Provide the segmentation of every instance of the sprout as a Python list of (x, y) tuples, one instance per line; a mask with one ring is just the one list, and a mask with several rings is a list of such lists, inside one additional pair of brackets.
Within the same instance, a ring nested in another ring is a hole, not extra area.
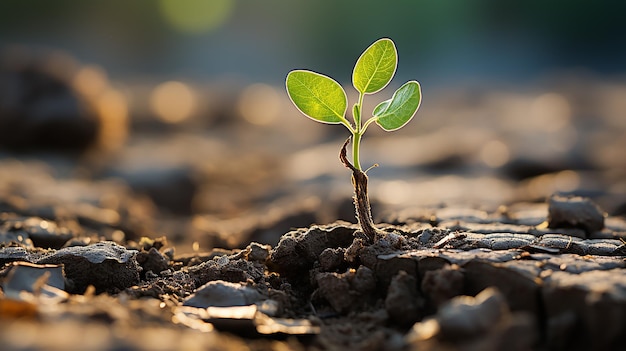
[[(369, 126), (374, 122), (386, 131), (393, 131), (402, 128), (412, 119), (421, 104), (421, 88), (417, 81), (409, 81), (396, 90), (391, 98), (378, 104), (374, 109), (370, 118), (363, 122), (362, 117), (362, 108), (365, 95), (377, 93), (388, 85), (395, 73), (398, 60), (395, 45), (391, 39), (383, 38), (376, 41), (365, 50), (358, 59), (353, 70), (352, 79), (353, 86), (359, 93), (358, 101), (353, 105), (352, 114), (353, 124), (346, 117), (348, 103), (345, 91), (333, 78), (308, 70), (291, 70), (286, 79), (286, 89), (291, 100), (301, 113), (318, 122), (329, 124), (342, 124), (353, 134), (343, 145), (340, 152), (340, 160), (348, 168), (352, 170), (352, 177), (355, 190), (355, 203), (357, 218), (363, 232), (371, 243), (375, 240), (378, 232), (373, 225), (367, 190), (367, 175), (361, 168), (359, 156), (361, 138)], [(348, 160), (346, 148), (351, 138), (352, 142), (352, 163)]]

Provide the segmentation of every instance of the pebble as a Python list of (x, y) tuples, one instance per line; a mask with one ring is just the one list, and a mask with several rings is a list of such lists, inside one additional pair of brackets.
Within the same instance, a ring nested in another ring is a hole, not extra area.
[(604, 229), (604, 219), (605, 215), (601, 209), (594, 203), (590, 199), (576, 196), (568, 197), (555, 195), (549, 198), (548, 217), (548, 226), (551, 228), (578, 228), (583, 229), (589, 234)]
[(233, 283), (219, 280), (208, 282), (208, 283), (200, 287), (190, 296), (184, 300), (183, 305), (187, 306), (200, 308), (215, 307), (246, 306), (259, 302), (265, 299), (263, 295), (259, 293), (256, 289), (241, 283)]
[(66, 276), (71, 283), (66, 290), (73, 293), (82, 293), (89, 285), (93, 285), (97, 292), (116, 292), (129, 287), (139, 282), (141, 269), (135, 258), (137, 251), (127, 249), (113, 242), (105, 241), (90, 245), (67, 247), (41, 258), (35, 262), (39, 264), (64, 264)]

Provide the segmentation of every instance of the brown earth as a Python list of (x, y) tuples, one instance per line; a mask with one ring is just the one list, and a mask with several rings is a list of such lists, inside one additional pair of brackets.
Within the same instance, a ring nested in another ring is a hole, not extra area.
[(225, 83), (197, 88), (209, 103), (187, 120), (173, 126), (155, 117), (138, 97), (149, 88), (126, 82), (125, 89), (132, 92), (125, 104), (114, 82), (102, 81), (102, 92), (85, 94), (73, 78), (86, 67), (24, 59), (0, 68), (0, 345), (2, 350), (329, 350), (340, 349), (385, 350), (431, 349), (444, 350), (576, 349), (612, 350), (626, 344), (626, 203), (624, 82), (566, 76), (540, 82), (526, 92), (499, 87), (430, 92), (418, 118), (392, 136), (372, 129), (363, 141), (363, 164), (382, 163), (368, 173), (370, 197), (376, 226), (383, 234), (372, 244), (357, 232), (348, 173), (336, 157), (344, 131), (296, 117), (283, 92), (267, 86), (259, 110), (272, 100), (280, 111), (262, 124), (240, 110), (240, 91)]
[[(0, 250), (0, 260), (5, 264), (0, 279), (2, 286), (0, 332), (4, 350), (110, 350), (122, 348), (133, 350), (176, 349), (182, 343), (192, 349), (239, 349), (244, 345), (252, 349), (419, 349), (616, 349), (623, 343), (626, 324), (626, 221), (615, 217), (601, 218), (601, 227), (569, 221), (567, 227), (553, 227), (546, 216), (578, 205), (583, 199), (561, 198), (546, 211), (546, 206), (520, 206), (491, 213), (465, 208), (424, 209), (390, 219), (394, 224), (378, 225), (386, 234), (370, 246), (355, 234), (357, 226), (342, 222), (294, 230), (284, 235), (276, 247), (252, 243), (242, 250), (216, 250), (177, 256), (164, 238), (114, 241), (100, 241), (78, 234), (55, 250), (35, 246), (31, 237), (56, 236), (65, 229), (54, 221), (4, 212), (1, 221), (4, 244)], [(571, 212), (572, 218), (584, 218), (580, 213), (597, 209), (591, 202), (584, 202), (592, 208)]]

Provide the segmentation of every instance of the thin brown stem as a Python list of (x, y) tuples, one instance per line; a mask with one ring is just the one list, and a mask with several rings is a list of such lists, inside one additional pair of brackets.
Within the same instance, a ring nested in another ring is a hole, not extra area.
[(347, 158), (347, 153), (346, 148), (350, 141), (349, 137), (342, 146), (339, 157), (344, 166), (348, 168), (352, 171), (352, 181), (355, 193), (354, 199), (357, 221), (366, 237), (371, 244), (376, 240), (378, 230), (374, 226), (372, 218), (367, 186), (368, 182), (368, 176), (362, 171), (353, 166)]

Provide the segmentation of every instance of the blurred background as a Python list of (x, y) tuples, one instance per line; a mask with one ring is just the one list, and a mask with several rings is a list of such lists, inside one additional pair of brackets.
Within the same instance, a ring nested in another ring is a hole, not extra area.
[(371, 127), (363, 140), (362, 165), (381, 164), (368, 173), (375, 217), (414, 206), (469, 205), (487, 209), (518, 202), (542, 203), (552, 192), (590, 196), (612, 215), (625, 215), (626, 205), (626, 2), (551, 1), (510, 3), (495, 0), (459, 1), (329, 1), (304, 2), (235, 0), (38, 1), (32, 0), (7, 0), (0, 2), (0, 209), (55, 219), (61, 216), (116, 227), (127, 237), (164, 234), (173, 240), (192, 240), (204, 246), (239, 246), (251, 240), (273, 243), (290, 228), (342, 219), (354, 221), (349, 173), (336, 158), (347, 131), (340, 126), (320, 125), (300, 115), (288, 100), (283, 83), (289, 69), (304, 68), (326, 74), (345, 84), (352, 105), (357, 97), (350, 83), (353, 64), (363, 50), (378, 38), (391, 37), (399, 51), (398, 72), (389, 87), (365, 100), (366, 112), (412, 78), (422, 83), (423, 103), (414, 120), (402, 130), (390, 134)]

